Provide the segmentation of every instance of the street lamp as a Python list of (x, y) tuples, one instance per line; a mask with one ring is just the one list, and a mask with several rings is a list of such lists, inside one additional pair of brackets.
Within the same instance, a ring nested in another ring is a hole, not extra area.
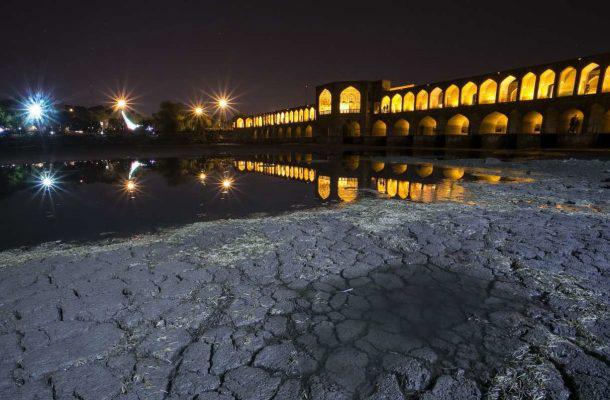
[(127, 108), (128, 104), (128, 102), (126, 98), (120, 97), (121, 98), (117, 98), (115, 102), (115, 109), (121, 111), (125, 110)]

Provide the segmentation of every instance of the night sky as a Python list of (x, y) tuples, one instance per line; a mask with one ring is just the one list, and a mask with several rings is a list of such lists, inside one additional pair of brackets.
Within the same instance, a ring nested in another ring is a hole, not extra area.
[(26, 1), (0, 0), (2, 47), (0, 65), (0, 96), (15, 97), (27, 89), (40, 87), (50, 91), (61, 102), (91, 105), (105, 101), (105, 94), (124, 86), (138, 96), (137, 110), (146, 113), (154, 111), (161, 100), (187, 101), (226, 87), (239, 96), (237, 107), (242, 112), (259, 112), (313, 102), (315, 86), (329, 81), (357, 79), (390, 79), (395, 84), (430, 82), (610, 51), (610, 1), (418, 1), (323, 2), (305, 1), (259, 2), (173, 0), (159, 1)]

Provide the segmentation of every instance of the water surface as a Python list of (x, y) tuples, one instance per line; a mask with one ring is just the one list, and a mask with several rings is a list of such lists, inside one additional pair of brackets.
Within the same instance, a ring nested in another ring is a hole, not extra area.
[(340, 154), (332, 156), (293, 152), (282, 154), (255, 154), (248, 156), (209, 156), (198, 158), (122, 159), (0, 165), (0, 249), (28, 246), (50, 241), (83, 241), (145, 233), (198, 221), (245, 217), (255, 215), (272, 215), (289, 211), (354, 201), (367, 196), (385, 200), (410, 202), (464, 201), (468, 194), (462, 183), (471, 180), (493, 184), (508, 180), (496, 172), (475, 171), (464, 168), (444, 166), (438, 162), (405, 161), (361, 154)]

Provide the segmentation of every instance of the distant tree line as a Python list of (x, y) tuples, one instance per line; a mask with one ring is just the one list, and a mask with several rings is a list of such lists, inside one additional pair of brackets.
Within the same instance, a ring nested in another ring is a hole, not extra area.
[[(124, 134), (133, 131), (128, 131), (120, 113), (111, 107), (102, 105), (88, 107), (76, 105), (62, 105), (54, 107), (42, 125), (33, 128), (34, 124), (27, 121), (25, 113), (19, 103), (13, 100), (0, 100), (0, 132), (9, 133), (24, 133), (34, 130), (39, 130), (61, 134)], [(214, 120), (208, 115), (195, 115), (187, 105), (178, 102), (164, 101), (160, 105), (158, 110), (150, 118), (133, 111), (128, 112), (129, 119), (140, 126), (134, 133), (153, 133), (161, 135), (171, 135), (184, 133), (203, 134), (209, 129), (218, 126), (219, 122)]]

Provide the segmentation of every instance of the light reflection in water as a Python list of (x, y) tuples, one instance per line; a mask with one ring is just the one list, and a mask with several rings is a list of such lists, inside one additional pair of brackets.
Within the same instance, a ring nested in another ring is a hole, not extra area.
[[(449, 166), (436, 167), (431, 163), (422, 163), (410, 166), (405, 163), (391, 163), (388, 168), (387, 162), (377, 161), (363, 162), (359, 155), (347, 155), (342, 158), (339, 168), (322, 164), (323, 173), (316, 179), (317, 172), (315, 169), (291, 164), (285, 161), (292, 158), (285, 156), (276, 158), (283, 163), (247, 161), (236, 162), (237, 169), (245, 173), (249, 171), (310, 183), (316, 182), (316, 195), (323, 200), (335, 199), (344, 202), (352, 202), (358, 199), (360, 189), (368, 188), (359, 186), (360, 178), (371, 183), (369, 187), (385, 197), (425, 203), (440, 201), (463, 202), (466, 192), (460, 181), (466, 179), (489, 183), (496, 183), (505, 180), (515, 182), (532, 180), (517, 178), (503, 178), (499, 175), (485, 174), (478, 171), (469, 174), (465, 168)], [(294, 160), (302, 160), (303, 156), (297, 155)]]
[(338, 196), (342, 201), (347, 202), (352, 202), (357, 199), (358, 191), (358, 178), (352, 178), (340, 177), (337, 184), (338, 188)]

